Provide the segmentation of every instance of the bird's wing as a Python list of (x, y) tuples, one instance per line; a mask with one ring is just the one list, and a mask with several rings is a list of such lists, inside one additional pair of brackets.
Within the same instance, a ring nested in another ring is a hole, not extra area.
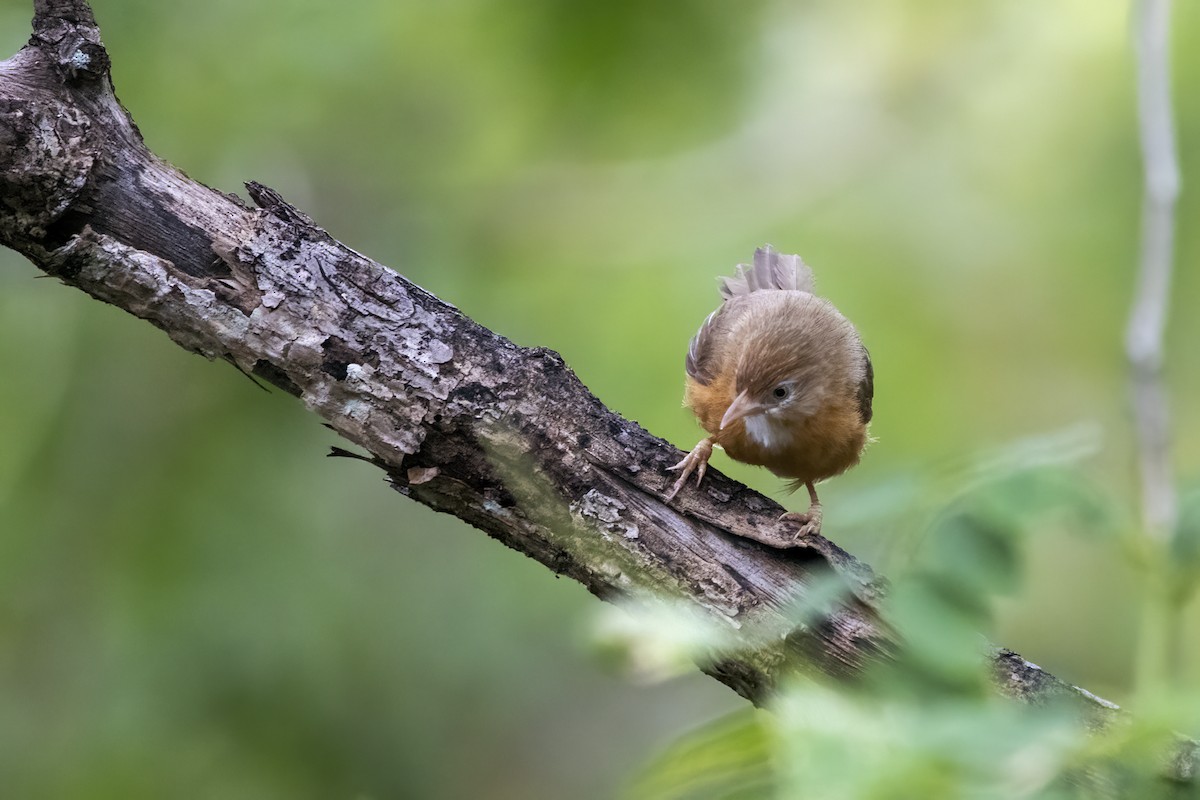
[(714, 329), (718, 324), (718, 318), (724, 309), (723, 305), (707, 317), (690, 341), (685, 363), (685, 368), (688, 375), (699, 383), (707, 385), (714, 376), (714, 338)]
[(724, 303), (706, 318), (690, 342), (685, 363), (686, 372), (693, 379), (705, 386), (711, 382), (720, 366), (721, 355), (728, 338), (729, 331), (735, 319), (744, 312), (747, 304), (744, 298), (732, 298)]
[(871, 421), (873, 414), (872, 406), (874, 390), (874, 378), (873, 367), (869, 353), (864, 345), (862, 347), (862, 356), (863, 376), (858, 386), (857, 391), (858, 410), (863, 423), (865, 424)]
[(814, 294), (814, 282), (811, 270), (798, 255), (788, 255), (777, 253), (769, 244), (755, 251), (752, 267), (739, 264), (734, 276), (722, 279), (721, 294), (727, 300), (736, 296), (749, 294), (757, 291), (778, 290), (798, 290)]

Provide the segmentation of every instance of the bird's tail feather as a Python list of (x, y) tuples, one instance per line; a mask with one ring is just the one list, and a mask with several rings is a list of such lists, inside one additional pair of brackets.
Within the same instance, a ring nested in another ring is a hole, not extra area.
[(757, 291), (772, 290), (797, 290), (812, 293), (814, 289), (813, 275), (809, 267), (796, 255), (788, 255), (777, 253), (769, 244), (761, 248), (756, 249), (752, 266), (739, 264), (734, 276), (722, 279), (720, 291), (725, 299)]

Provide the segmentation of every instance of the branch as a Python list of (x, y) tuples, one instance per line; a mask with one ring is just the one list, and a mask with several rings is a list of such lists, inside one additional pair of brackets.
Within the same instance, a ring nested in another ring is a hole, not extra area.
[[(38, 0), (31, 43), (0, 67), (0, 242), (25, 255), (43, 271), (157, 326), (187, 350), (223, 360), (296, 396), (344, 438), (367, 451), (399, 492), (438, 511), (450, 513), (607, 599), (665, 597), (684, 603), (731, 632), (742, 646), (703, 661), (699, 667), (752, 701), (761, 701), (794, 670), (850, 679), (896, 646), (875, 608), (883, 587), (867, 566), (822, 537), (782, 541), (776, 528), (780, 505), (712, 470), (701, 490), (690, 489), (669, 507), (661, 499), (671, 483), (666, 468), (680, 459), (679, 450), (604, 407), (552, 350), (520, 348), (388, 269), (341, 244), (265, 185), (246, 185), (256, 208), (197, 183), (146, 150), (135, 126), (113, 94), (106, 55), (90, 10), (82, 0)], [(1067, 697), (1100, 725), (1115, 718), (1116, 707), (1047, 673), (1006, 649), (993, 653), (993, 682), (1002, 693), (1035, 705)], [(851, 592), (813, 623), (799, 626), (786, 610), (818, 597), (831, 569), (845, 579)]]

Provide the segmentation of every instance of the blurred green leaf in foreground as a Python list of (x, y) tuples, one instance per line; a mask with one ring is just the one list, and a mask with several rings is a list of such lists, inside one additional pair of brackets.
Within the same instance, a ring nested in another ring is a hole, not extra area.
[[(1114, 527), (1077, 471), (1068, 465), (1013, 470), (982, 484), (975, 483), (938, 513), (907, 568), (894, 581), (883, 610), (903, 645), (895, 657), (876, 667), (856, 686), (832, 685), (799, 678), (762, 711), (738, 711), (685, 736), (652, 760), (628, 788), (630, 800), (732, 800), (736, 798), (821, 798), (825, 800), (922, 800), (928, 798), (973, 798), (1049, 800), (1120, 797), (1147, 800), (1200, 796), (1200, 787), (1170, 781), (1168, 758), (1179, 750), (1178, 734), (1200, 734), (1200, 698), (1160, 685), (1121, 722), (1097, 733), (1074, 707), (1030, 706), (1001, 698), (990, 689), (987, 634), (994, 629), (996, 602), (1020, 587), (1027, 544), (1047, 525), (1067, 526), (1082, 536)], [(1111, 535), (1092, 538), (1097, 546), (1123, 548), (1124, 541)]]

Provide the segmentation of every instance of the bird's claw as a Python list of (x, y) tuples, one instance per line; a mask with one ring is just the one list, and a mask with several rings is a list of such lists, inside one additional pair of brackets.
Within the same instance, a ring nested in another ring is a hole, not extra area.
[(820, 504), (813, 503), (807, 512), (788, 512), (781, 515), (777, 521), (784, 523), (795, 523), (799, 525), (795, 533), (796, 539), (820, 534), (822, 522), (822, 510)]
[(668, 468), (669, 471), (682, 471), (679, 477), (674, 483), (665, 498), (666, 503), (671, 501), (686, 483), (687, 479), (694, 471), (697, 476), (695, 483), (699, 486), (706, 472), (708, 460), (711, 455), (713, 444), (710, 439), (705, 439), (700, 442), (678, 463)]

